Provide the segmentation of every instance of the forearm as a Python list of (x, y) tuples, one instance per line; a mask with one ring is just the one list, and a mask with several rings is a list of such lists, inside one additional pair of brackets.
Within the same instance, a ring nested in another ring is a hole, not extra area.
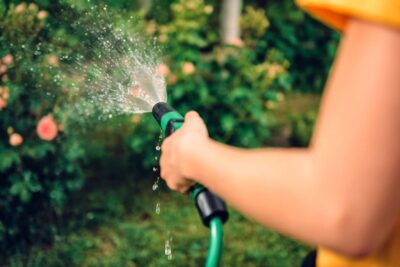
[(256, 220), (279, 231), (314, 244), (320, 244), (332, 239), (328, 224), (320, 222), (329, 221), (327, 212), (328, 208), (322, 204), (326, 196), (318, 183), (313, 166), (312, 150), (306, 149), (268, 149), (246, 150), (227, 146), (211, 140), (206, 143), (194, 145), (192, 156), (188, 161), (191, 166), (197, 166), (193, 171), (194, 179), (203, 184), (222, 197), (229, 203)]
[[(369, 176), (357, 177), (357, 174), (350, 172), (348, 167), (343, 164), (345, 177), (336, 177), (335, 169), (341, 168), (334, 161), (331, 168), (321, 168), (330, 158), (326, 158), (325, 163), (321, 163), (320, 153), (314, 149), (266, 149), (248, 150), (231, 147), (210, 140), (204, 143), (193, 144), (192, 156), (188, 160), (187, 164), (195, 166), (191, 175), (193, 179), (203, 184), (236, 208), (264, 225), (307, 243), (325, 247), (353, 256), (361, 256), (371, 252), (373, 248), (383, 240), (395, 221), (389, 217), (397, 218), (396, 210), (390, 215), (381, 208), (376, 212), (373, 206), (377, 201), (367, 199), (374, 194), (368, 195), (362, 185), (350, 188), (341, 178), (349, 177), (354, 180), (369, 179)], [(363, 203), (360, 207), (358, 197), (363, 198)], [(334, 180), (340, 181), (335, 185)]]

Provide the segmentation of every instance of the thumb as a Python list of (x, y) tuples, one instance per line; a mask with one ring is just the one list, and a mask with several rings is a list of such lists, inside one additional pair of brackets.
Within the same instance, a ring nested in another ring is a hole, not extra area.
[(202, 131), (205, 127), (204, 123), (202, 119), (196, 111), (191, 111), (185, 114), (185, 121), (183, 127), (189, 128)]
[(190, 112), (186, 113), (185, 118), (185, 122), (193, 122), (199, 119), (200, 119), (200, 118), (199, 114), (195, 111), (188, 111)]

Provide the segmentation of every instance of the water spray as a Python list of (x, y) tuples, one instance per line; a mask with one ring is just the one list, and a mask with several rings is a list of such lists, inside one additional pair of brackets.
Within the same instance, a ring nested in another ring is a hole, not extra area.
[[(223, 240), (223, 224), (228, 220), (228, 212), (225, 204), (223, 200), (203, 186), (199, 184), (196, 184), (190, 188), (190, 194), (195, 204), (204, 225), (210, 228), (210, 239), (207, 259), (205, 267), (214, 267), (219, 266), (220, 259), (222, 254)], [(153, 116), (159, 124), (165, 137), (167, 137), (172, 134), (182, 126), (184, 122), (183, 116), (164, 102), (159, 102), (153, 106), (152, 111)]]
[[(101, 12), (91, 19), (87, 13), (89, 23), (77, 20), (73, 26), (86, 29), (85, 34), (95, 40), (90, 50), (95, 52), (95, 59), (90, 57), (86, 60), (82, 55), (77, 56), (77, 61), (73, 68), (73, 73), (83, 76), (82, 83), (77, 83), (72, 86), (80, 91), (84, 98), (76, 104), (76, 110), (80, 111), (79, 115), (89, 117), (100, 112), (99, 118), (111, 118), (113, 115), (152, 112), (154, 117), (159, 124), (165, 137), (169, 136), (182, 126), (184, 122), (183, 116), (165, 103), (167, 101), (166, 86), (164, 76), (157, 70), (159, 54), (154, 43), (147, 42), (138, 36), (129, 36), (124, 29), (114, 27), (107, 19), (107, 13)], [(219, 265), (222, 252), (223, 238), (223, 224), (228, 220), (228, 214), (225, 203), (217, 196), (200, 184), (196, 184), (190, 190), (190, 194), (196, 206), (204, 225), (210, 228), (210, 239), (206, 267), (215, 267)]]

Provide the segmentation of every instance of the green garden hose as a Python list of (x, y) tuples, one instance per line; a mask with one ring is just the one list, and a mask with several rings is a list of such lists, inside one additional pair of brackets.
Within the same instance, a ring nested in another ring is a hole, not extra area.
[(222, 254), (223, 244), (223, 225), (220, 218), (216, 217), (210, 220), (210, 239), (209, 243), (208, 254), (205, 267), (212, 267), (219, 266), (220, 259)]
[[(228, 220), (228, 212), (225, 204), (223, 200), (203, 186), (199, 184), (195, 184), (190, 190), (191, 196), (196, 205), (198, 211), (204, 225), (210, 228), (210, 237), (208, 253), (205, 267), (218, 267), (221, 258), (223, 245), (223, 224)], [(159, 124), (165, 137), (169, 136), (183, 125), (183, 116), (166, 104), (166, 103), (161, 102), (154, 105), (152, 112), (156, 120)]]

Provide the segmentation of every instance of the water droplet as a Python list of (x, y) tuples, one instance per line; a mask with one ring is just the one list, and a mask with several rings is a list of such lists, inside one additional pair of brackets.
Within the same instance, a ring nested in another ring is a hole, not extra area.
[(157, 172), (158, 169), (155, 167), (153, 167), (153, 172)]
[(159, 152), (161, 148), (158, 144), (156, 147), (157, 152), (158, 150)]
[(111, 114), (109, 114), (108, 117), (111, 118), (114, 116)]
[(165, 245), (165, 251), (164, 249), (165, 255), (166, 255), (168, 260), (172, 260), (172, 248), (170, 242), (170, 240), (166, 240)]
[[(99, 115), (95, 112), (100, 111), (102, 119), (110, 118), (110, 113), (116, 116), (120, 114), (149, 112), (156, 102), (166, 102), (165, 81), (163, 75), (156, 75), (155, 70), (160, 61), (158, 60), (159, 52), (157, 45), (148, 42), (135, 33), (131, 36), (126, 28), (118, 27), (109, 22), (107, 15), (108, 10), (106, 6), (97, 6), (93, 5), (89, 8), (103, 12), (89, 12), (84, 20), (74, 22), (72, 26), (84, 31), (84, 35), (95, 39), (93, 53), (87, 62), (84, 61), (87, 54), (74, 56), (75, 63), (72, 69), (84, 78), (75, 87), (78, 94), (84, 96), (81, 102), (88, 102), (93, 98), (92, 105), (85, 110), (81, 109), (84, 114), (93, 115)], [(69, 57), (65, 55), (61, 58), (65, 60)], [(136, 87), (141, 89), (135, 91)]]
[(160, 207), (160, 203), (157, 203), (156, 205), (156, 209), (155, 210), (156, 214), (160, 214), (161, 210)]
[(154, 191), (156, 191), (158, 188), (158, 182), (157, 181), (153, 184), (152, 189)]

